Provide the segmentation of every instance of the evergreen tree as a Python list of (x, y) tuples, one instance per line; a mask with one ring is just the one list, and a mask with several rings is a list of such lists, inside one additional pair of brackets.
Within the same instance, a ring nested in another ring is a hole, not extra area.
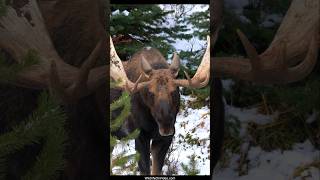
[(186, 175), (190, 175), (192, 176), (197, 175), (201, 172), (197, 169), (197, 165), (196, 156), (195, 154), (191, 154), (193, 155), (189, 156), (190, 159), (189, 164), (185, 165), (187, 164), (181, 163), (181, 165), (182, 169)]
[(6, 59), (4, 55), (5, 54), (0, 53), (0, 73), (1, 71), (0, 79), (0, 83), (7, 83), (14, 82), (17, 74), (22, 71), (22, 70), (27, 68), (38, 63), (39, 62), (38, 53), (32, 50), (29, 50), (23, 60), (22, 63), (16, 64), (9, 64)]
[[(66, 117), (66, 115), (58, 104), (49, 94), (45, 92), (40, 95), (38, 102), (38, 106), (30, 116), (24, 121), (9, 128), (2, 134), (0, 134), (0, 179), (7, 179), (9, 175), (9, 168), (8, 163), (14, 155), (26, 151), (27, 147), (36, 147), (40, 149), (33, 159), (33, 162), (21, 162), (27, 164), (31, 164), (26, 169), (20, 179), (28, 180), (57, 179), (64, 167), (65, 162), (64, 157), (65, 148), (66, 148), (67, 135), (64, 128)], [(17, 75), (25, 69), (39, 62), (39, 58), (36, 51), (29, 50), (22, 64), (10, 64), (6, 57), (2, 54), (0, 54), (0, 84), (9, 84), (14, 82)]]
[(12, 128), (12, 130), (4, 134), (0, 135), (0, 179), (5, 179), (7, 172), (7, 167), (6, 163), (9, 159), (10, 155), (23, 150), (27, 146), (37, 144), (41, 146), (41, 150), (38, 154), (33, 166), (29, 169), (21, 179), (28, 180), (56, 179), (59, 175), (59, 171), (62, 171), (65, 163), (63, 156), (65, 149), (65, 144), (67, 137), (64, 127), (66, 117), (65, 114), (60, 107), (47, 93), (44, 93), (40, 96), (37, 108), (27, 120)]

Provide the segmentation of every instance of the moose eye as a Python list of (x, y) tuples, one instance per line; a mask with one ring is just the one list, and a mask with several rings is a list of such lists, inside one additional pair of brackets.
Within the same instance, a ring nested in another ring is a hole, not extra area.
[(147, 100), (150, 104), (151, 105), (155, 104), (154, 103), (155, 94), (151, 92), (149, 92), (147, 98), (149, 99)]
[(149, 92), (149, 97), (150, 99), (154, 99), (155, 95), (153, 94), (155, 93)]

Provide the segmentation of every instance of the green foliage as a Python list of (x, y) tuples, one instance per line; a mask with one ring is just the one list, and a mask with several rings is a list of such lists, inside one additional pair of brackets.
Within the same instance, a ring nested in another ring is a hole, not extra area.
[(51, 179), (56, 179), (63, 168), (65, 163), (64, 157), (63, 156), (65, 148), (65, 143), (67, 140), (67, 135), (64, 129), (66, 116), (60, 107), (47, 93), (43, 93), (40, 97), (38, 103), (39, 104), (37, 108), (27, 120), (12, 128), (12, 131), (6, 133), (0, 136), (0, 174), (3, 176), (0, 179), (4, 178), (6, 173), (6, 167), (5, 163), (8, 155), (13, 154), (28, 145), (38, 144), (42, 145), (41, 151), (36, 160), (33, 167), (21, 178), (26, 180), (30, 179), (34, 180)]
[[(186, 132), (188, 133), (184, 136), (183, 136), (180, 134), (179, 133), (179, 138), (184, 139), (182, 140), (188, 144), (193, 145), (197, 145), (201, 142), (198, 141), (200, 140), (199, 137), (197, 137), (191, 136), (193, 135), (189, 132)], [(197, 130), (195, 128), (194, 127), (193, 131)], [(180, 143), (182, 143), (181, 141)]]
[(6, 6), (5, 0), (0, 0), (0, 17), (4, 16), (5, 15), (6, 15), (7, 8), (6, 10), (7, 7)]
[(193, 36), (196, 36), (203, 40), (206, 40), (206, 36), (210, 35), (209, 26), (210, 28), (210, 19), (209, 6), (206, 7), (208, 7), (205, 11), (201, 12), (196, 12), (191, 15), (188, 18), (187, 16), (187, 21), (193, 25), (195, 27), (197, 27), (194, 30)]
[(9, 64), (3, 54), (0, 54), (0, 83), (8, 83), (14, 81), (16, 78), (18, 73), (28, 68), (33, 65), (37, 64), (39, 61), (39, 57), (37, 52), (33, 50), (29, 50), (26, 55), (21, 62), (22, 63), (13, 63)]
[[(117, 143), (117, 138), (111, 135), (111, 133), (117, 131), (121, 126), (127, 117), (130, 115), (131, 107), (130, 99), (131, 99), (128, 93), (129, 92), (123, 92), (119, 99), (113, 101), (110, 106), (110, 151), (111, 153), (114, 147)], [(112, 119), (112, 112), (117, 110), (122, 108), (120, 115), (114, 119)], [(115, 81), (110, 80), (110, 88), (114, 88), (118, 82), (113, 82)]]
[[(23, 179), (56, 179), (64, 166), (65, 161), (63, 157), (67, 136), (64, 127), (66, 117), (65, 114), (60, 107), (47, 93), (43, 93), (39, 98), (38, 103), (39, 104), (37, 108), (27, 120), (19, 124), (12, 127), (12, 131), (6, 133), (0, 136), (0, 169), (1, 179), (5, 177), (7, 169), (6, 164), (9, 155), (15, 154), (19, 151), (23, 151), (26, 146), (35, 145), (40, 145), (41, 151), (38, 155), (31, 169), (30, 168), (22, 178)], [(1, 72), (0, 81), (2, 83), (9, 83), (15, 81), (17, 74), (33, 65), (37, 64), (39, 61), (39, 57), (36, 51), (32, 50), (29, 50), (26, 55), (19, 64), (15, 63), (9, 63), (2, 53), (0, 57), (0, 74)]]
[(316, 75), (314, 74), (313, 78), (312, 76), (303, 83), (302, 84), (295, 87), (284, 87), (274, 88), (277, 93), (277, 98), (281, 101), (279, 102), (284, 102), (289, 105), (295, 108), (297, 112), (306, 115), (312, 111), (315, 110), (320, 110), (320, 95), (319, 91), (320, 85), (320, 75)]
[(281, 117), (284, 119), (278, 119), (274, 122), (263, 125), (259, 125), (253, 122), (249, 124), (248, 128), (248, 132), (251, 136), (255, 145), (259, 145), (263, 150), (270, 151), (274, 149), (279, 149), (286, 150), (291, 149), (292, 145), (298, 142), (303, 142), (307, 138), (307, 134), (305, 125), (303, 120), (297, 118), (293, 119), (290, 115), (285, 117)]
[[(123, 92), (123, 93), (120, 98), (113, 102), (112, 103), (110, 106), (110, 112), (111, 112), (121, 107), (123, 107), (123, 108), (120, 115), (113, 121), (111, 122), (110, 126), (110, 130), (113, 132), (120, 128), (120, 127), (123, 123), (125, 119), (129, 116), (131, 108), (130, 97), (128, 92)], [(111, 120), (111, 116), (110, 114), (110, 118)]]
[(193, 153), (190, 157), (189, 155), (190, 160), (188, 165), (187, 165), (183, 163), (181, 163), (182, 170), (183, 170), (186, 175), (198, 175), (200, 172), (201, 171), (197, 169), (197, 164), (196, 157), (198, 157), (194, 154)]
[[(125, 150), (123, 150), (120, 154), (115, 157), (112, 157), (112, 152), (115, 146), (115, 145), (120, 144), (125, 145), (130, 140), (137, 138), (140, 133), (141, 132), (137, 129), (132, 132), (128, 135), (120, 140), (116, 140), (118, 139), (112, 135), (112, 132), (114, 132), (118, 130), (130, 114), (131, 108), (130, 96), (127, 92), (123, 92), (121, 96), (116, 100), (111, 103), (110, 108), (110, 157), (111, 161), (110, 172), (112, 172), (112, 168), (118, 166), (122, 168), (123, 170), (128, 169), (129, 169), (135, 173), (136, 173), (136, 164), (140, 157), (138, 153), (134, 154), (131, 154), (127, 155)], [(114, 119), (112, 119), (112, 112), (118, 110), (118, 109), (122, 109), (119, 115)], [(117, 82), (112, 82), (111, 80), (111, 88), (115, 86)]]
[(224, 147), (223, 147), (225, 150), (228, 149), (232, 152), (234, 153), (238, 153), (240, 150), (240, 146), (242, 142), (242, 138), (240, 138), (240, 132), (241, 124), (238, 118), (234, 116), (230, 115), (227, 118), (226, 122), (225, 120), (225, 126), (224, 143)]
[[(209, 105), (209, 101), (208, 103), (207, 99), (210, 95), (210, 88), (208, 85), (207, 87), (200, 89), (183, 88), (183, 91), (181, 93), (185, 95), (191, 94), (192, 97), (196, 97), (197, 98), (193, 101), (190, 101), (188, 104), (190, 108), (195, 109), (199, 109), (207, 105)], [(184, 104), (182, 103), (181, 103), (182, 105)]]

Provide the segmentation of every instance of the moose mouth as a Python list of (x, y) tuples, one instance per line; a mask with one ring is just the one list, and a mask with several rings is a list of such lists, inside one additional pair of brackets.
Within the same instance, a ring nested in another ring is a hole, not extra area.
[[(165, 137), (166, 136), (171, 136), (175, 134), (175, 117), (171, 116), (170, 117), (166, 116), (168, 117), (155, 118), (155, 121), (158, 126), (158, 130), (160, 135)], [(165, 119), (165, 121), (161, 121), (163, 120)]]
[(159, 130), (159, 134), (162, 136), (170, 136), (175, 134), (175, 129), (174, 124), (170, 125), (165, 125), (167, 126), (161, 125), (158, 123)]
[(174, 135), (175, 131), (175, 128), (170, 128), (166, 129), (162, 128), (159, 128), (159, 134), (162, 136), (169, 136)]

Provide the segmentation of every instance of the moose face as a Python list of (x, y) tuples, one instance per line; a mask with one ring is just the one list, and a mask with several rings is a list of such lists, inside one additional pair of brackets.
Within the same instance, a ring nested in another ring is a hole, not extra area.
[(175, 130), (174, 126), (177, 114), (179, 110), (180, 98), (179, 92), (177, 87), (174, 81), (176, 77), (176, 72), (171, 69), (159, 69), (157, 70), (152, 70), (148, 75), (150, 80), (148, 85), (143, 93), (143, 99), (145, 103), (149, 108), (153, 117), (158, 125), (159, 131), (160, 136), (169, 136), (174, 134)]

